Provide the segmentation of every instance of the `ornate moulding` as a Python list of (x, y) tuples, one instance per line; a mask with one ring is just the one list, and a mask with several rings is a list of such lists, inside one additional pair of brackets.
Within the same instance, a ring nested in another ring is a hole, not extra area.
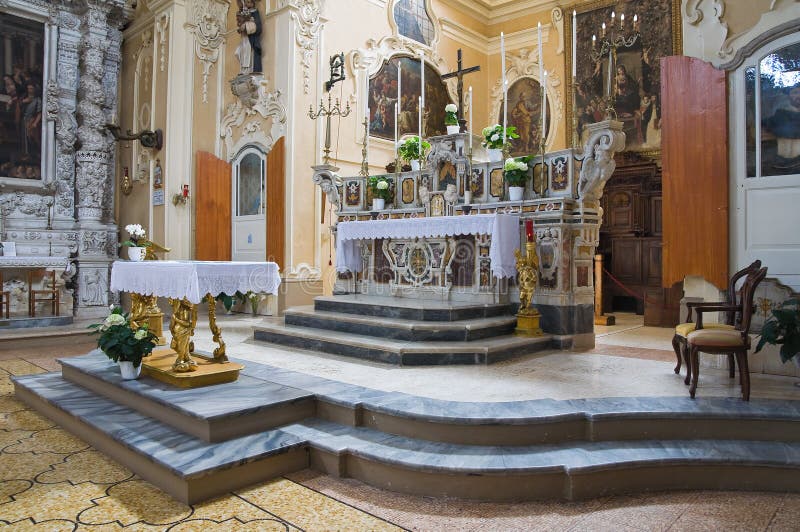
[[(514, 53), (507, 53), (507, 69), (506, 76), (509, 88), (519, 79), (528, 78), (532, 79), (541, 85), (539, 77), (538, 50), (534, 49), (521, 49)], [(549, 130), (545, 142), (546, 148), (551, 147), (558, 132), (559, 126), (563, 120), (564, 112), (564, 104), (561, 92), (562, 82), (557, 72), (548, 72), (546, 89), (547, 93), (548, 108), (554, 111), (554, 115), (549, 122)], [(492, 88), (491, 99), (490, 124), (500, 115), (503, 100), (502, 81), (498, 80)]]
[(202, 64), (202, 103), (208, 103), (208, 80), (211, 68), (219, 59), (221, 45), (225, 42), (226, 28), (226, 19), (230, 4), (227, 0), (195, 0), (192, 5), (191, 12), (192, 23), (186, 25), (194, 36), (195, 54)]
[[(281, 102), (281, 91), (268, 91), (267, 81), (262, 79), (255, 82), (253, 76), (245, 76), (252, 81), (252, 99), (244, 99), (238, 94), (239, 98), (229, 104), (221, 121), (220, 136), (225, 143), (227, 161), (232, 159), (244, 145), (254, 144), (260, 146), (265, 152), (269, 151), (276, 140), (285, 134), (287, 118), (285, 105)], [(262, 119), (272, 118), (269, 133), (263, 129)]]

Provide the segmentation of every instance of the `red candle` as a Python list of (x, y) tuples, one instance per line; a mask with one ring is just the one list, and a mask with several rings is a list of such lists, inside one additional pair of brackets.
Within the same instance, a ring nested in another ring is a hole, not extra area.
[(525, 230), (528, 242), (532, 242), (534, 241), (533, 230), (533, 220), (531, 219), (526, 219), (525, 222)]
[(184, 183), (182, 192), (184, 198), (188, 198), (189, 192), (189, 185)]

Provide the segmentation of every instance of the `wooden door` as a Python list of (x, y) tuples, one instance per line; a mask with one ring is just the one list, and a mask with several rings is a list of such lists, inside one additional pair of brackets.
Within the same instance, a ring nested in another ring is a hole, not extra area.
[(283, 272), (287, 266), (284, 259), (286, 242), (285, 207), (286, 196), (285, 191), (285, 137), (281, 137), (273, 146), (267, 157), (266, 212), (266, 260), (277, 263)]
[(195, 205), (195, 259), (200, 260), (216, 260), (227, 261), (231, 259), (231, 165), (223, 160), (216, 158), (213, 154), (201, 151), (196, 154), (197, 166), (194, 197)]
[(663, 190), (663, 254), (662, 287), (670, 287), (690, 275), (700, 275), (723, 291), (726, 287), (728, 278), (729, 223), (727, 110), (726, 74), (698, 59), (681, 56), (673, 56), (661, 59)]

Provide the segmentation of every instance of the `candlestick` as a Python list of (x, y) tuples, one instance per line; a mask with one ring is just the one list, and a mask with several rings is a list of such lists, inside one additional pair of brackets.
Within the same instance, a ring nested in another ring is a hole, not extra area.
[(368, 156), (369, 146), (369, 127), (371, 116), (370, 108), (368, 106), (365, 113), (365, 119), (367, 126), (365, 130), (365, 143), (366, 153)]
[(543, 92), (542, 103), (542, 143), (544, 144), (546, 137), (546, 130), (547, 108), (547, 94), (546, 90), (547, 78), (547, 70), (544, 73), (544, 79), (542, 87), (542, 94)]
[(611, 27), (613, 28), (615, 24), (615, 19), (616, 15), (614, 11), (612, 11), (611, 16)]
[(533, 220), (531, 219), (526, 219), (525, 222), (525, 227), (526, 237), (528, 242), (533, 242)]
[(576, 78), (576, 74), (577, 70), (576, 65), (577, 64), (576, 60), (577, 54), (576, 55), (577, 33), (577, 23), (576, 12), (577, 11), (573, 10), (572, 38), (572, 79)]
[(623, 12), (620, 17), (620, 28), (622, 28), (624, 27), (625, 15)]
[(507, 138), (506, 130), (507, 126), (507, 91), (506, 68), (505, 48), (504, 39), (504, 34), (502, 31), (500, 43), (501, 49), (501, 80), (503, 92), (503, 149), (505, 149)]
[(469, 125), (468, 129), (469, 139), (469, 155), (472, 156), (473, 142), (472, 130), (473, 126), (473, 90), (472, 86), (469, 86), (468, 93), (469, 117)]
[(399, 147), (399, 112), (398, 103), (396, 102), (394, 106), (394, 115), (395, 119), (394, 130), (394, 139), (395, 157), (396, 159)]
[(606, 25), (604, 21), (601, 26), (601, 37), (605, 37), (606, 31)]
[(596, 46), (596, 36), (594, 33), (592, 36), (592, 49), (594, 50)]
[(421, 81), (420, 111), (420, 128), (419, 130), (420, 142), (424, 135), (423, 127), (424, 123), (425, 92), (425, 69), (424, 52), (420, 52)]
[[(402, 76), (401, 65), (398, 60), (397, 75), (397, 95), (396, 114), (396, 118), (399, 118), (400, 114), (402, 111), (402, 98), (401, 100), (402, 92)], [(398, 132), (399, 134), (399, 127)]]
[(607, 97), (610, 98), (611, 96), (612, 70), (612, 55), (613, 54), (609, 53), (608, 60), (608, 66), (607, 89)]
[(369, 108), (370, 104), (369, 91), (369, 77), (368, 72), (365, 77), (365, 112), (364, 117), (369, 119)]

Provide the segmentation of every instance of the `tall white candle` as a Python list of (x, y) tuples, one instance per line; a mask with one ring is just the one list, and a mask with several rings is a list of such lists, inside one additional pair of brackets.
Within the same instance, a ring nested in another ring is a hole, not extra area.
[(419, 131), (420, 139), (421, 140), (423, 136), (424, 115), (425, 99), (425, 59), (424, 52), (420, 52), (421, 85), (420, 108), (420, 127)]
[(576, 61), (577, 53), (576, 55), (577, 35), (577, 23), (576, 12), (577, 11), (573, 10), (572, 38), (572, 75), (573, 79), (576, 78), (577, 67), (576, 66), (577, 62)]
[(546, 90), (547, 80), (547, 71), (545, 71), (544, 74), (542, 89), (542, 127), (541, 132), (543, 144), (546, 139), (547, 110), (547, 94)]
[(503, 94), (503, 142), (504, 148), (507, 141), (506, 129), (507, 127), (507, 91), (506, 68), (506, 60), (504, 38), (504, 33), (501, 32), (500, 46), (501, 50), (501, 79)]
[(368, 106), (365, 113), (365, 119), (367, 124), (365, 142), (367, 159), (368, 159), (369, 145), (369, 136), (370, 114), (370, 110), (369, 106)]
[(611, 97), (612, 93), (611, 87), (612, 79), (612, 55), (609, 50), (608, 59), (608, 65), (607, 88), (607, 97)]
[(397, 154), (399, 147), (399, 102), (395, 102), (394, 109), (394, 142), (395, 153), (394, 155), (396, 159)]
[(469, 126), (467, 130), (469, 137), (469, 149), (471, 155), (473, 146), (473, 138), (472, 134), (473, 126), (473, 90), (472, 86), (469, 86), (468, 93), (469, 117)]
[(422, 101), (421, 97), (422, 96), (418, 97), (418, 129), (420, 133), (418, 138), (420, 142), (420, 146), (421, 145), (421, 141), (422, 135), (421, 136), (423, 118), (422, 111)]
[[(402, 110), (402, 102), (401, 98), (402, 94), (402, 76), (401, 65), (398, 59), (397, 76), (397, 99), (395, 116), (396, 120), (396, 124)], [(397, 128), (398, 132), (399, 134), (399, 128)]]
[(538, 40), (539, 72), (539, 76), (540, 82), (542, 81), (544, 76), (543, 55), (542, 46), (542, 32), (541, 21), (538, 24)]

